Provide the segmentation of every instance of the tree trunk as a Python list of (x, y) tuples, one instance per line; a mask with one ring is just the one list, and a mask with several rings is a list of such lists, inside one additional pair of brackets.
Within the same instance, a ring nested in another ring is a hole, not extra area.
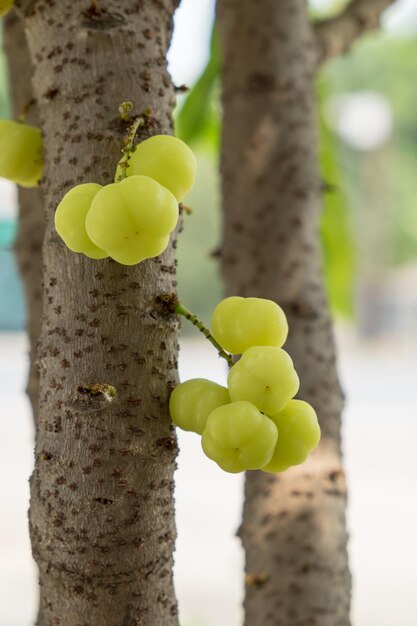
[[(37, 422), (39, 395), (39, 374), (36, 362), (36, 353), (40, 330), (42, 311), (42, 244), (44, 232), (44, 215), (42, 194), (40, 189), (31, 190), (19, 188), (19, 221), (18, 234), (15, 247), (18, 262), (24, 285), (26, 305), (27, 330), (29, 339), (30, 357), (27, 391), (30, 400), (35, 423)], [(37, 124), (36, 107), (33, 102), (31, 82), (32, 70), (22, 22), (15, 12), (11, 12), (4, 20), (4, 48), (7, 56), (10, 78), (12, 110), (16, 120), (24, 109), (28, 107), (26, 118), (28, 123)]]
[(321, 183), (318, 171), (314, 87), (317, 53), (309, 22), (305, 0), (241, 0), (218, 0), (219, 31), (223, 56), (223, 106), (224, 114), (222, 160), (224, 221), (224, 244), (221, 257), (228, 295), (268, 297), (282, 305), (288, 317), (290, 333), (286, 348), (293, 358), (301, 380), (300, 397), (310, 402), (317, 411), (322, 430), (322, 441), (317, 451), (307, 463), (281, 474), (271, 475), (260, 472), (248, 472), (246, 482), (246, 497), (240, 534), (246, 553), (246, 626), (343, 626), (349, 625), (350, 578), (347, 561), (345, 515), (346, 495), (340, 448), (340, 416), (343, 400), (337, 377), (332, 326), (324, 291), (318, 231), (318, 222), (321, 199)]
[[(146, 135), (170, 132), (173, 90), (165, 64), (177, 0), (147, 0), (105, 1), (63, 0), (56, 2), (20, 0), (34, 72), (34, 89), (45, 142), (46, 159), (43, 185), (46, 213), (46, 233), (43, 250), (44, 268), (44, 306), (39, 352), (40, 378), (40, 402), (35, 467), (31, 482), (30, 528), (34, 556), (39, 566), (42, 591), (42, 626), (178, 626), (177, 610), (172, 581), (172, 555), (175, 537), (173, 510), (173, 474), (177, 444), (167, 411), (170, 388), (177, 380), (177, 320), (157, 308), (156, 297), (163, 292), (175, 291), (174, 242), (161, 257), (128, 268), (108, 259), (97, 261), (68, 251), (55, 232), (53, 225), (54, 210), (62, 197), (72, 186), (85, 182), (111, 183), (126, 129), (117, 111), (121, 101), (133, 101), (135, 115), (151, 109)], [(117, 389), (113, 402), (106, 391), (108, 384)]]

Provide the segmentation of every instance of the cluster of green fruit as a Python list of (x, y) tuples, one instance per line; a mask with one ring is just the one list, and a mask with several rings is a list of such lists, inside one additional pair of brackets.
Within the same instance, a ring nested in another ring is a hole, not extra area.
[(214, 311), (211, 322), (211, 333), (218, 344), (231, 353), (241, 356), (229, 370), (227, 388), (205, 379), (193, 379), (180, 384), (172, 392), (170, 400), (170, 412), (173, 422), (182, 429), (202, 434), (202, 450), (225, 471), (233, 473), (259, 469), (270, 473), (280, 472), (304, 462), (320, 441), (320, 429), (314, 409), (306, 402), (293, 399), (299, 388), (299, 380), (290, 357), (282, 348), (288, 333), (288, 324), (284, 313), (278, 305), (270, 300), (255, 298), (229, 297), (219, 303)]
[(156, 135), (140, 143), (133, 151), (128, 161), (119, 164), (114, 183), (103, 186), (93, 183), (87, 183), (76, 186), (67, 193), (58, 206), (55, 215), (55, 226), (58, 233), (68, 247), (73, 251), (95, 259), (110, 257), (123, 265), (134, 265), (146, 259), (160, 255), (168, 246), (170, 234), (177, 224), (179, 211), (178, 204), (190, 190), (194, 182), (196, 170), (196, 159), (189, 147), (178, 138), (166, 135)]
[(0, 120), (0, 176), (18, 184), (23, 187), (37, 187), (42, 176), (43, 166), (43, 143), (41, 133), (39, 129), (33, 126), (10, 120)]

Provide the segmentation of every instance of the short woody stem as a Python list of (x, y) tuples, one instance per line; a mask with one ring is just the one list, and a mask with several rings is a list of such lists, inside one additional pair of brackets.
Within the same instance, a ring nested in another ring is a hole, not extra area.
[(24, 105), (21, 111), (17, 120), (17, 121), (21, 123), (25, 123), (26, 119), (26, 117), (30, 109), (36, 104), (36, 99), (32, 98)]
[(179, 315), (183, 316), (193, 324), (211, 343), (217, 350), (220, 357), (224, 358), (228, 364), (230, 368), (234, 365), (232, 355), (226, 352), (215, 339), (210, 332), (210, 331), (203, 323), (200, 319), (185, 307), (182, 303), (178, 302), (174, 307), (174, 311)]
[(127, 169), (129, 165), (129, 161), (133, 152), (135, 151), (135, 146), (134, 142), (136, 134), (140, 126), (144, 125), (144, 119), (142, 116), (138, 116), (129, 129), (129, 130), (125, 140), (125, 144), (122, 150), (123, 156), (120, 160), (117, 166), (115, 176), (115, 182), (120, 182), (127, 177)]
[(230, 368), (234, 365), (233, 358), (231, 354), (225, 351), (219, 343), (215, 339), (210, 332), (210, 331), (199, 318), (188, 309), (172, 294), (162, 294), (159, 299), (170, 308), (171, 311), (184, 317), (194, 325), (217, 350), (220, 357), (226, 360)]

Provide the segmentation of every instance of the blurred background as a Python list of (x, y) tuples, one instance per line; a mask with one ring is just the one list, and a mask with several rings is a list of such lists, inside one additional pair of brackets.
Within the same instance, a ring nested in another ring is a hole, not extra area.
[[(317, 80), (318, 117), (323, 194), (322, 240), (329, 296), (336, 321), (342, 382), (348, 398), (343, 427), (345, 459), (350, 490), (348, 518), (353, 579), (353, 626), (417, 626), (417, 543), (415, 537), (417, 513), (416, 463), (417, 413), (412, 395), (417, 377), (417, 0), (399, 0), (383, 15), (383, 29), (356, 42), (349, 54), (324, 66)], [(2, 409), (0, 423), (0, 625), (29, 626), (34, 620), (37, 588), (27, 532), (28, 480), (32, 464), (33, 436), (29, 406), (24, 393), (27, 369), (24, 298), (12, 250), (16, 232), (16, 193), (13, 185), (0, 179), (0, 388)], [(207, 321), (222, 292), (217, 253), (221, 238), (218, 174), (219, 121), (218, 51), (212, 33), (214, 0), (183, 0), (177, 15), (169, 62), (174, 84), (193, 87), (188, 96), (180, 96), (176, 113), (177, 133), (195, 149), (199, 166), (197, 185), (186, 201), (194, 210), (185, 220), (178, 248), (180, 297), (186, 305)], [(180, 433), (179, 469), (176, 474), (178, 539), (175, 572), (182, 626), (239, 626), (242, 617), (240, 605), (243, 595), (243, 556), (236, 534), (241, 513), (243, 477), (224, 474), (203, 456), (196, 436)], [(227, 375), (210, 344), (204, 345), (192, 327), (183, 329), (180, 360), (181, 380), (199, 375), (222, 383)], [(0, 57), (0, 118), (9, 116), (8, 91), (4, 60)], [(311, 15), (319, 18), (341, 9), (342, 2), (311, 0)]]

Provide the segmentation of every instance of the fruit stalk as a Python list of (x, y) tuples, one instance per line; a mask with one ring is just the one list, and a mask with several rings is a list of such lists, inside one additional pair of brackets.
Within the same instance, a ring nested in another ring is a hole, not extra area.
[[(231, 368), (234, 364), (232, 355), (224, 350), (220, 344), (214, 338), (210, 331), (198, 317), (188, 309), (179, 301), (170, 297), (161, 296), (161, 300), (171, 305), (171, 310), (177, 314), (182, 316), (192, 323), (218, 351), (219, 356), (227, 361), (229, 367)], [(168, 301), (171, 300), (171, 303)]]
[[(139, 128), (144, 124), (144, 120), (143, 116), (138, 116), (132, 124), (129, 129), (125, 141), (125, 146), (122, 148), (123, 156), (118, 163), (115, 174), (114, 182), (120, 182), (127, 177), (127, 170), (131, 156), (135, 149), (134, 141)], [(119, 108), (119, 110), (122, 110), (123, 106), (122, 104)]]

